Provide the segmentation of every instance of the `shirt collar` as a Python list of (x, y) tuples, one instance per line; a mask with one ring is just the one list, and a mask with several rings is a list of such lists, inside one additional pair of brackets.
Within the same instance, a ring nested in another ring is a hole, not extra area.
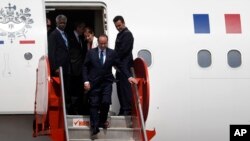
[(74, 29), (74, 34), (78, 39), (79, 35)]
[(127, 27), (126, 27), (122, 29), (119, 33), (121, 33), (128, 29)]
[(65, 32), (61, 30), (60, 30), (57, 26), (56, 29), (62, 34)]
[[(101, 52), (102, 51), (98, 46), (98, 52)], [(106, 49), (104, 49), (103, 52), (106, 53)]]

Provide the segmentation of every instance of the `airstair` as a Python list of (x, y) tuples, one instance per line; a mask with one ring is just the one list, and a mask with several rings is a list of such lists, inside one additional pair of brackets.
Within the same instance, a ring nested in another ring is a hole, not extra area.
[(42, 136), (50, 136), (52, 141), (93, 141), (91, 140), (100, 141), (147, 141), (151, 139), (155, 134), (155, 130), (151, 131), (147, 131), (144, 124), (147, 118), (149, 102), (149, 84), (148, 80), (147, 67), (142, 59), (138, 58), (134, 61), (133, 73), (135, 78), (138, 79), (138, 84), (133, 86), (133, 111), (131, 116), (114, 116), (111, 111), (108, 117), (109, 127), (106, 129), (100, 128), (100, 132), (95, 137), (91, 136), (90, 127), (90, 121), (88, 115), (66, 115), (65, 109), (64, 98), (64, 87), (62, 75), (62, 68), (60, 68), (60, 77), (50, 77), (50, 71), (48, 58), (44, 56), (40, 59), (37, 71), (37, 84), (35, 106), (35, 117), (33, 123), (33, 137)]
[(67, 115), (67, 121), (68, 129), (69, 141), (90, 141), (93, 139), (99, 141), (133, 141), (138, 140), (134, 136), (134, 132), (139, 129), (132, 128), (132, 123), (131, 116), (111, 116), (108, 118), (109, 124), (109, 128), (105, 129), (100, 128), (100, 133), (99, 133), (93, 138), (91, 138), (91, 135), (89, 125), (89, 116), (75, 115)]

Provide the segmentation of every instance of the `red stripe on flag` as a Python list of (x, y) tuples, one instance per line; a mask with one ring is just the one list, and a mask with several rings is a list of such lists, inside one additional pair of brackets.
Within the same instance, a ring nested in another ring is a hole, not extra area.
[(35, 44), (35, 40), (20, 40), (19, 43), (22, 44)]
[(226, 33), (242, 33), (241, 25), (240, 14), (225, 14), (225, 21), (226, 29)]

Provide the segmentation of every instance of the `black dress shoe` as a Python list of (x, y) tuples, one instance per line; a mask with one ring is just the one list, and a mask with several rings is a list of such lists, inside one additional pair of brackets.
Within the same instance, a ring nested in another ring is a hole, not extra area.
[(122, 112), (121, 112), (117, 115), (120, 116), (130, 116), (131, 115), (131, 111), (124, 111)]
[(132, 114), (131, 111), (125, 111), (124, 114), (126, 116), (130, 116)]
[(124, 111), (120, 111), (118, 115), (119, 116), (123, 116), (124, 115)]
[(99, 128), (97, 127), (92, 127), (91, 131), (92, 130), (91, 136), (94, 136), (100, 132)]
[(107, 121), (103, 123), (99, 123), (99, 127), (104, 128), (102, 129), (106, 129), (110, 127), (110, 125), (108, 121)]

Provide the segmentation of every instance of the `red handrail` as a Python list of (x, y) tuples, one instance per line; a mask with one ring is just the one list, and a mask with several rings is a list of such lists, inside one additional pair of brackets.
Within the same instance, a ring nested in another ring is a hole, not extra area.
[[(136, 58), (134, 61), (133, 68), (134, 74), (136, 78), (138, 81), (138, 83), (136, 87), (132, 87), (133, 93), (133, 116), (131, 117), (136, 117), (132, 119), (133, 121), (133, 127), (141, 129), (140, 133), (140, 137), (138, 137), (138, 133), (136, 130), (134, 135), (140, 140), (145, 141), (149, 140), (155, 136), (156, 132), (155, 130), (151, 131), (146, 130), (144, 124), (146, 121), (148, 116), (149, 104), (150, 93), (149, 84), (149, 80), (148, 69), (146, 64), (143, 60), (142, 58)], [(136, 96), (138, 93), (138, 97)], [(143, 111), (139, 111), (139, 110), (141, 110)]]
[(134, 64), (133, 66), (136, 78), (137, 78), (140, 82), (138, 86), (139, 94), (143, 110), (144, 121), (146, 122), (148, 115), (150, 96), (150, 89), (149, 81), (148, 68), (146, 64), (143, 60), (142, 58), (137, 58), (134, 60)]
[(43, 56), (39, 61), (39, 63), (37, 71), (37, 78), (35, 102), (35, 119), (33, 123), (33, 136), (45, 135), (49, 135), (53, 141), (64, 141), (66, 140), (65, 135), (65, 128), (63, 115), (62, 96), (60, 86), (61, 83), (59, 77), (51, 77), (50, 74), (50, 67), (49, 63), (48, 58), (47, 56)]
[(49, 90), (47, 78), (49, 78), (50, 71), (47, 63), (47, 58), (44, 56), (40, 58), (37, 71), (36, 88), (35, 102), (34, 109), (35, 119), (33, 123), (33, 136), (43, 135), (48, 134), (48, 127), (49, 129), (47, 117), (48, 99), (48, 94), (47, 94)]

